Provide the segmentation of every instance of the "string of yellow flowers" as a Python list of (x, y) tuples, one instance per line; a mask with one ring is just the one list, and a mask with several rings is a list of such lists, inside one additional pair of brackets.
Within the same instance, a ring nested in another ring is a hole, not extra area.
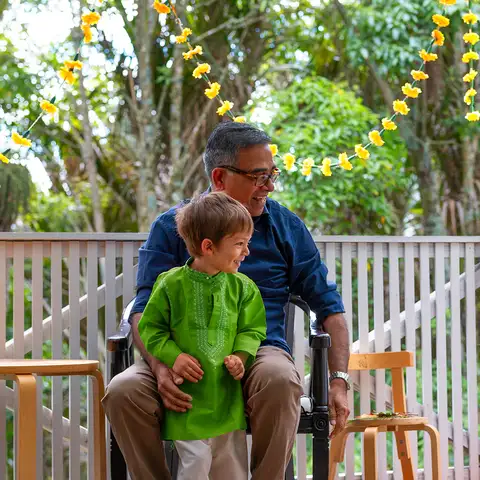
[(469, 45), (469, 50), (462, 57), (462, 61), (469, 65), (469, 72), (463, 76), (463, 81), (470, 85), (464, 96), (464, 101), (470, 108), (464, 117), (471, 122), (475, 122), (480, 120), (480, 112), (475, 109), (475, 97), (477, 93), (475, 89), (475, 79), (478, 73), (478, 71), (474, 69), (474, 61), (479, 61), (479, 54), (474, 49), (475, 44), (479, 42), (480, 38), (478, 34), (472, 31), (472, 25), (476, 24), (478, 20), (477, 16), (471, 12), (471, 0), (468, 0), (468, 4), (469, 12), (463, 15), (463, 20), (469, 27), (469, 31), (463, 35), (464, 42)]
[(234, 103), (228, 100), (224, 100), (220, 94), (221, 86), (218, 82), (212, 82), (208, 75), (211, 71), (211, 66), (207, 63), (202, 63), (196, 59), (203, 55), (203, 48), (198, 44), (194, 48), (188, 39), (193, 33), (191, 29), (184, 26), (176, 11), (175, 7), (172, 2), (167, 1), (163, 2), (159, 0), (154, 0), (152, 7), (160, 14), (166, 15), (170, 13), (174, 15), (176, 23), (180, 30), (181, 34), (176, 37), (176, 44), (186, 44), (190, 50), (182, 54), (185, 61), (194, 60), (197, 66), (193, 71), (192, 76), (197, 79), (201, 78), (209, 85), (205, 90), (205, 94), (210, 100), (217, 99), (220, 105), (215, 112), (221, 116), (227, 115), (235, 122), (244, 123), (246, 120), (244, 116), (235, 116), (232, 111)]
[[(80, 26), (84, 36), (77, 50), (73, 60), (68, 60), (64, 62), (64, 66), (59, 70), (58, 75), (61, 80), (57, 88), (57, 94), (53, 95), (49, 100), (43, 99), (39, 101), (40, 112), (35, 119), (22, 134), (14, 131), (11, 136), (11, 141), (20, 147), (32, 147), (32, 142), (28, 137), (35, 126), (45, 115), (49, 115), (53, 116), (59, 110), (55, 104), (58, 93), (66, 83), (71, 85), (75, 83), (76, 79), (75, 70), (82, 70), (83, 64), (79, 60), (80, 54), (80, 50), (83, 44), (88, 44), (93, 40), (92, 26), (97, 24), (100, 19), (100, 14), (93, 9), (81, 16), (82, 22)], [(3, 163), (9, 163), (8, 153), (13, 149), (9, 148), (0, 155), (0, 161)]]
[[(332, 176), (332, 167), (338, 167), (345, 170), (352, 170), (353, 166), (351, 160), (357, 157), (364, 166), (370, 156), (369, 148), (373, 145), (379, 148), (385, 144), (382, 136), (385, 131), (393, 131), (397, 129), (395, 120), (398, 115), (407, 116), (410, 110), (407, 103), (407, 99), (416, 99), (423, 91), (417, 87), (417, 83), (429, 79), (429, 75), (424, 72), (426, 64), (438, 60), (438, 55), (432, 52), (433, 47), (439, 47), (444, 45), (445, 38), (441, 30), (450, 24), (450, 20), (445, 16), (447, 7), (455, 4), (457, 0), (438, 0), (443, 7), (442, 14), (433, 14), (432, 19), (436, 26), (431, 35), (432, 39), (427, 49), (420, 50), (419, 55), (422, 61), (418, 69), (410, 71), (413, 81), (405, 83), (402, 87), (403, 98), (394, 100), (392, 105), (394, 113), (389, 117), (383, 118), (381, 122), (383, 128), (370, 131), (368, 135), (369, 142), (364, 146), (360, 144), (355, 145), (353, 154), (349, 155), (345, 152), (340, 153), (336, 162), (327, 156), (322, 161), (320, 165), (316, 165), (311, 157), (298, 162), (294, 155), (288, 153), (283, 156), (284, 170), (291, 171), (295, 165), (301, 165), (301, 175), (310, 176), (313, 168), (318, 168), (324, 176)], [(271, 149), (274, 155), (278, 155), (278, 147), (272, 144)]]
[[(351, 160), (357, 157), (365, 165), (370, 156), (369, 148), (373, 145), (381, 148), (385, 143), (381, 135), (388, 130), (392, 131), (398, 129), (395, 120), (398, 115), (407, 115), (410, 110), (406, 100), (418, 98), (422, 91), (416, 84), (429, 78), (424, 70), (427, 63), (437, 60), (438, 55), (432, 52), (433, 47), (443, 46), (445, 38), (441, 30), (449, 25), (450, 21), (445, 15), (447, 7), (455, 4), (457, 0), (438, 0), (443, 7), (442, 14), (433, 14), (432, 19), (436, 26), (431, 35), (432, 39), (427, 49), (420, 50), (419, 55), (422, 61), (418, 69), (410, 71), (413, 81), (405, 83), (402, 88), (403, 98), (394, 100), (392, 107), (394, 112), (390, 117), (383, 118), (381, 122), (383, 128), (370, 131), (368, 135), (369, 142), (364, 146), (360, 144), (355, 145), (353, 154), (349, 155), (343, 151), (335, 162), (329, 157), (324, 158), (320, 165), (315, 164), (314, 159), (309, 157), (299, 161), (292, 153), (286, 153), (282, 157), (285, 170), (290, 171), (296, 165), (300, 166), (301, 175), (310, 176), (313, 168), (318, 168), (324, 176), (332, 176), (332, 167), (338, 167), (350, 171), (353, 167)], [(168, 0), (154, 0), (152, 7), (160, 14), (166, 15), (172, 12), (181, 32), (176, 38), (176, 43), (186, 43), (189, 49), (183, 56), (185, 60), (195, 60), (197, 65), (192, 74), (195, 78), (203, 78), (209, 85), (204, 94), (211, 99), (216, 98), (220, 103), (217, 113), (222, 116), (226, 114), (236, 122), (245, 122), (245, 116), (235, 116), (232, 111), (234, 105), (231, 101), (223, 100), (220, 94), (221, 85), (217, 82), (211, 82), (208, 76), (212, 67), (207, 63), (201, 63), (196, 59), (204, 53), (200, 45), (192, 46), (188, 39), (193, 33), (190, 28), (185, 28), (179, 18), (172, 2)], [(277, 144), (271, 144), (270, 148), (273, 156), (280, 156)]]

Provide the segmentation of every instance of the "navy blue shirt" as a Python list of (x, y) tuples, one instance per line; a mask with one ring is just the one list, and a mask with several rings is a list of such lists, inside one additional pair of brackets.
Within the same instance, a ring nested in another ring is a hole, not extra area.
[[(284, 307), (288, 300), (290, 293), (300, 296), (316, 314), (317, 322), (321, 324), (326, 317), (332, 314), (344, 312), (343, 304), (335, 283), (327, 281), (327, 269), (311, 236), (303, 222), (294, 214), (277, 202), (268, 198), (263, 214), (254, 218), (254, 232), (249, 245), (250, 254), (242, 263), (239, 271), (251, 278), (259, 288), (265, 305), (267, 320), (267, 336), (262, 345), (275, 346), (290, 351), (285, 339), (285, 320)], [(143, 312), (156, 279), (160, 273), (185, 264), (189, 257), (185, 243), (177, 233), (175, 219), (176, 206), (159, 216), (153, 223), (147, 240), (139, 250), (139, 263), (137, 277), (137, 295), (132, 313)]]

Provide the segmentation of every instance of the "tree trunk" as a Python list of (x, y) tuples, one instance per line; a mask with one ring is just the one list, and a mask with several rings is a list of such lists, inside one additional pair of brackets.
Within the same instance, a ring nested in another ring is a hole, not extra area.
[(81, 99), (81, 103), (79, 110), (83, 118), (82, 125), (83, 140), (81, 146), (82, 159), (86, 166), (87, 173), (91, 191), (91, 196), (93, 219), (94, 228), (96, 232), (104, 232), (105, 230), (98, 180), (96, 162), (93, 147), (93, 137), (91, 125), (89, 119), (89, 108), (87, 95), (84, 83), (84, 77), (81, 70), (79, 76), (79, 88)]
[[(170, 123), (169, 127), (170, 133), (170, 157), (173, 174), (169, 186), (169, 193), (176, 192), (181, 195), (180, 189), (183, 175), (183, 169), (177, 168), (181, 162), (182, 152), (182, 121), (183, 89), (184, 61), (182, 54), (185, 49), (184, 45), (175, 44), (173, 51), (173, 69), (171, 93), (170, 116)], [(177, 13), (181, 19), (183, 10), (181, 3), (177, 2)], [(179, 201), (179, 198), (172, 198), (173, 201)], [(188, 156), (188, 151), (183, 153)]]
[[(154, 80), (154, 75), (152, 71), (152, 44), (153, 32), (157, 16), (154, 16), (155, 12), (151, 7), (151, 2), (146, 0), (138, 0), (138, 16), (136, 22), (136, 50), (138, 61), (138, 79), (141, 95), (141, 99), (136, 110), (136, 119), (138, 126), (137, 158), (140, 163), (139, 172), (139, 180), (137, 190), (137, 203), (138, 223), (140, 231), (148, 231), (151, 223), (157, 215), (156, 197), (154, 180), (156, 131), (154, 90), (153, 86)], [(137, 92), (132, 92), (135, 99)]]

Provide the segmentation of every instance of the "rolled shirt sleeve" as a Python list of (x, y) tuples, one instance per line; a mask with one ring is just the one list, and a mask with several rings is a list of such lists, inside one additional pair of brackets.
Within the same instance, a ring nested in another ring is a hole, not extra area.
[(292, 265), (290, 273), (290, 288), (292, 293), (300, 296), (303, 300), (307, 302), (316, 315), (317, 322), (321, 324), (329, 315), (337, 313), (344, 313), (345, 311), (341, 297), (334, 282), (327, 280), (328, 270), (321, 258), (317, 247), (310, 233), (301, 220), (295, 217), (294, 237), (292, 242), (289, 246), (292, 259)]

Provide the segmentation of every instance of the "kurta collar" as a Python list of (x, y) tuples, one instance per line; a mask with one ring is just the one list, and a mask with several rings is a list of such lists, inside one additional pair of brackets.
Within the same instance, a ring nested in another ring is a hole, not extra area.
[(192, 257), (187, 260), (185, 267), (184, 267), (188, 277), (193, 281), (199, 282), (208, 285), (212, 288), (218, 287), (225, 281), (227, 273), (223, 272), (220, 272), (213, 276), (207, 274), (193, 269), (190, 266), (194, 259)]

